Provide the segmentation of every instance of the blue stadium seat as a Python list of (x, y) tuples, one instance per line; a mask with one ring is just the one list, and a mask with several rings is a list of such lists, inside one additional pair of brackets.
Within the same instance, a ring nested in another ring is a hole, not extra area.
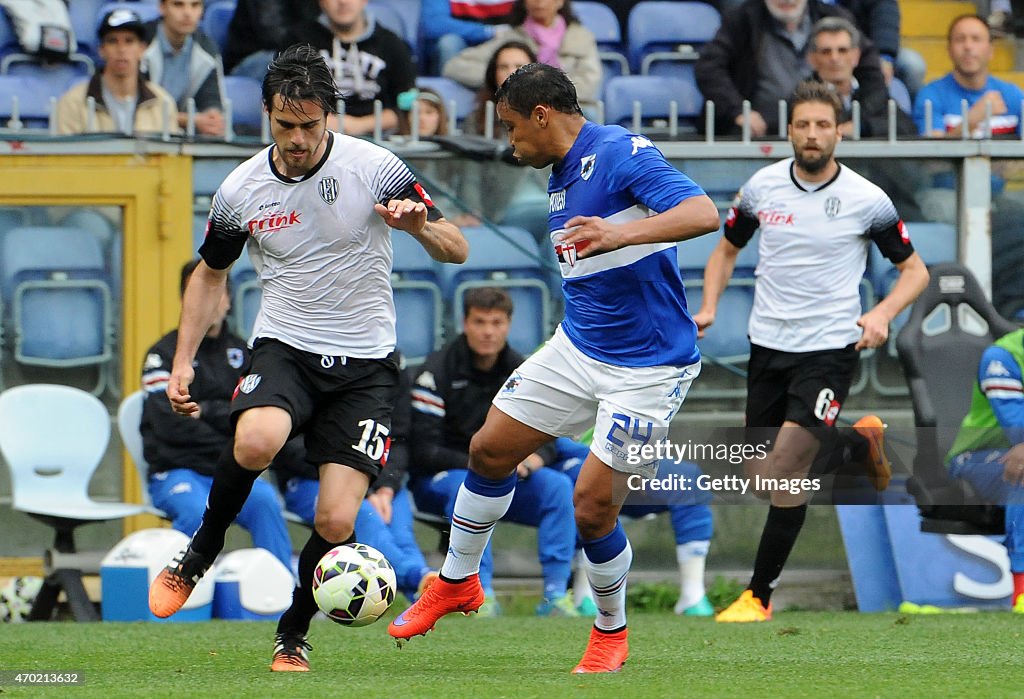
[(230, 158), (194, 158), (193, 163), (193, 190), (196, 195), (212, 196), (226, 178), (239, 164), (238, 159)]
[(229, 278), (231, 286), (232, 304), (231, 314), (234, 331), (241, 337), (248, 338), (251, 332), (259, 308), (261, 297), (261, 289), (247, 248), (244, 248), (239, 258), (235, 261), (230, 269)]
[(13, 115), (14, 97), (17, 96), (19, 118), (25, 128), (45, 128), (49, 125), (50, 111), (50, 97), (59, 95), (54, 93), (54, 86), (48, 82), (33, 76), (13, 75), (0, 75), (0, 127), (6, 127)]
[(202, 31), (208, 35), (217, 45), (221, 54), (224, 52), (228, 36), (228, 28), (236, 7), (236, 0), (217, 0), (207, 4), (205, 8), (201, 26)]
[(31, 77), (47, 84), (47, 95), (59, 97), (74, 84), (84, 79), (91, 77), (93, 66), (91, 62), (77, 60), (64, 63), (44, 63), (26, 54), (13, 54), (3, 59), (1, 73), (8, 75), (15, 75)]
[(533, 194), (518, 196), (512, 200), (502, 215), (501, 223), (526, 229), (531, 233), (541, 249), (546, 249), (551, 245), (548, 224), (549, 202), (546, 193), (538, 192)]
[(600, 2), (582, 0), (573, 4), (573, 10), (582, 24), (594, 34), (598, 46), (600, 58), (605, 69), (605, 78), (630, 73), (629, 62), (624, 53), (621, 28), (617, 17), (610, 7)]
[(109, 364), (112, 357), (113, 329), (111, 289), (100, 244), (88, 231), (74, 228), (39, 226), (25, 226), (8, 231), (3, 237), (0, 258), (0, 288), (9, 303), (14, 340), (14, 359), (20, 364), (57, 368), (95, 366), (99, 369), (93, 393), (101, 394), (107, 384)]
[(700, 185), (720, 208), (728, 208), (742, 186), (759, 167), (760, 163), (748, 160), (706, 159), (683, 160), (679, 165), (679, 169)]
[(231, 101), (234, 128), (236, 132), (240, 126), (252, 130), (259, 130), (261, 127), (263, 111), (262, 94), (262, 86), (260, 81), (248, 77), (228, 75), (224, 77), (224, 87), (226, 98)]
[(472, 111), (475, 105), (475, 93), (452, 79), (441, 77), (421, 76), (416, 78), (417, 87), (431, 89), (441, 95), (445, 102), (450, 115), (451, 112), (451, 102), (455, 102), (455, 112), (457, 120), (461, 123)]
[(659, 61), (677, 61), (692, 62), (696, 59), (700, 46), (711, 40), (719, 28), (721, 20), (718, 11), (710, 5), (702, 2), (673, 2), (648, 0), (635, 5), (629, 14), (628, 39), (630, 58), (634, 72), (648, 74), (652, 64)]
[(665, 120), (669, 119), (671, 102), (676, 101), (680, 129), (685, 130), (695, 130), (696, 120), (700, 116), (703, 99), (695, 83), (681, 79), (650, 76), (629, 75), (614, 77), (606, 81), (604, 93), (605, 124), (618, 124), (633, 129), (633, 105), (636, 100), (640, 103), (641, 119), (641, 132), (653, 119)]
[(443, 303), (438, 274), (438, 265), (418, 242), (407, 233), (394, 230), (391, 235), (393, 250), (393, 262), (392, 285), (396, 310), (397, 345), (410, 364), (417, 364), (425, 360), (432, 351), (440, 347), (443, 335)]
[(71, 22), (78, 46), (78, 51), (87, 55), (94, 59), (98, 58), (97, 48), (98, 44), (97, 27), (102, 16), (99, 12), (100, 7), (104, 5), (104, 0), (76, 0), (68, 3)]
[(396, 34), (405, 41), (414, 57), (417, 53), (418, 47), (418, 30), (419, 16), (417, 12), (415, 17), (407, 15), (404, 7), (392, 0), (372, 0), (367, 8), (379, 24)]
[(549, 337), (551, 328), (551, 300), (549, 288), (552, 274), (545, 268), (542, 254), (533, 237), (528, 231), (510, 226), (500, 226), (500, 233), (485, 227), (467, 227), (462, 229), (470, 248), (469, 259), (462, 265), (441, 265), (444, 294), (452, 299), (454, 328), (461, 331), (464, 294), (471, 288), (485, 286), (497, 286), (505, 289), (512, 298), (514, 310), (509, 338), (509, 344), (521, 353), (529, 354)]

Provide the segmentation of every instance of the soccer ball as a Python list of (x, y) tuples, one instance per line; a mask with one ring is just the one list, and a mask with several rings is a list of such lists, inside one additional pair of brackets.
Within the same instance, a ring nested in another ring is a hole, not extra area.
[(329, 551), (320, 561), (314, 571), (312, 591), (318, 606), (329, 618), (342, 625), (354, 627), (364, 626), (372, 623), (382, 616), (395, 599), (397, 583), (395, 572), (391, 565), (378, 550), (363, 544), (356, 543), (338, 546)]

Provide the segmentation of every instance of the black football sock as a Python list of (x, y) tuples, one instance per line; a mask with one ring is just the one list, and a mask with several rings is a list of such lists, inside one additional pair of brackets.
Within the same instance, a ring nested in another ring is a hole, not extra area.
[(213, 561), (223, 548), (226, 532), (244, 505), (260, 472), (247, 469), (238, 464), (233, 455), (234, 440), (226, 446), (218, 461), (211, 489), (202, 522), (192, 539), (191, 548), (209, 561)]
[(808, 506), (804, 504), (799, 506), (786, 508), (771, 506), (762, 534), (755, 560), (753, 575), (748, 587), (757, 598), (767, 607), (774, 587), (803, 526)]
[(314, 529), (299, 556), (298, 563), (299, 585), (293, 589), (293, 602), (280, 618), (277, 628), (278, 633), (287, 632), (305, 634), (308, 630), (310, 622), (318, 610), (312, 591), (314, 571), (322, 557), (333, 548), (340, 545), (355, 543), (356, 539), (354, 533), (345, 541), (337, 543), (328, 542)]

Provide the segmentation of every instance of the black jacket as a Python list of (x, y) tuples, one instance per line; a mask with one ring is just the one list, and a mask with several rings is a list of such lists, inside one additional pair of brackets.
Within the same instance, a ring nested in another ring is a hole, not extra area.
[[(398, 95), (415, 87), (416, 69), (408, 47), (400, 37), (368, 17), (369, 26), (366, 33), (353, 44), (340, 44), (342, 76), (336, 78), (337, 87), (344, 100), (346, 113), (355, 116), (373, 115), (373, 100), (380, 99), (384, 109), (398, 110)], [(327, 60), (329, 66), (333, 66), (334, 33), (326, 26), (315, 19), (296, 26), (285, 42), (285, 46), (302, 41), (320, 50)]]
[(846, 9), (854, 16), (856, 26), (874, 43), (881, 55), (895, 59), (899, 51), (900, 43), (900, 12), (897, 0), (839, 0), (838, 4)]
[[(713, 39), (701, 48), (695, 71), (698, 86), (704, 98), (715, 102), (715, 128), (717, 134), (736, 134), (742, 130), (734, 123), (736, 117), (741, 114), (743, 100), (753, 100), (759, 80), (758, 61), (761, 54), (764, 37), (773, 20), (763, 0), (747, 0), (741, 6), (723, 15), (720, 28)], [(885, 89), (878, 51), (865, 37), (862, 41), (861, 60), (853, 73), (863, 89), (874, 89), (880, 84)], [(807, 7), (812, 24), (823, 17), (838, 16), (854, 21), (847, 9), (826, 4), (817, 0), (808, 0)], [(778, 133), (777, 113), (762, 114), (769, 126), (769, 134)], [(701, 129), (705, 122), (700, 120)]]
[(142, 369), (142, 386), (146, 392), (140, 428), (143, 442), (144, 456), (149, 465), (149, 475), (177, 468), (188, 468), (204, 475), (213, 475), (216, 463), (231, 435), (230, 401), (249, 356), (245, 342), (225, 329), (218, 337), (205, 337), (198, 348), (194, 362), (195, 378), (190, 387), (191, 396), (200, 406), (200, 418), (183, 417), (173, 412), (165, 392), (170, 373), (178, 335), (177, 330), (168, 333), (147, 352)]
[(225, 70), (229, 72), (240, 62), (249, 55), (261, 50), (276, 50), (281, 48), (292, 27), (307, 19), (315, 19), (320, 13), (318, 0), (238, 0), (235, 11), (229, 24), (228, 37), (223, 56)]
[[(478, 370), (473, 365), (472, 354), (464, 333), (442, 349), (431, 354), (416, 375), (412, 389), (411, 476), (429, 476), (442, 471), (467, 467), (470, 439), (483, 426), (493, 398), (502, 387), (509, 376), (523, 362), (523, 356), (506, 344), (493, 368), (487, 372)], [(539, 452), (546, 464), (553, 461), (556, 453), (553, 444), (545, 447)]]

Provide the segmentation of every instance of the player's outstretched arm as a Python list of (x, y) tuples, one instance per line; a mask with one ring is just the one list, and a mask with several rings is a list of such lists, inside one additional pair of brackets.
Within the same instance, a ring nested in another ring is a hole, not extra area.
[(915, 252), (905, 260), (895, 265), (899, 272), (899, 277), (889, 294), (872, 309), (860, 317), (856, 324), (862, 328), (862, 336), (856, 346), (856, 350), (882, 346), (888, 338), (888, 329), (891, 322), (901, 311), (912, 303), (926, 288), (930, 276), (921, 257)]
[(182, 309), (178, 332), (176, 349), (167, 390), (167, 394), (173, 409), (181, 415), (192, 415), (199, 410), (198, 404), (190, 399), (189, 387), (194, 379), (193, 361), (199, 345), (214, 321), (220, 300), (223, 296), (229, 269), (216, 270), (209, 267), (205, 261), (200, 261), (190, 278), (182, 300)]
[(419, 241), (433, 259), (442, 262), (461, 264), (468, 258), (468, 243), (457, 226), (443, 218), (432, 222), (427, 219), (427, 207), (424, 202), (407, 199), (388, 201), (387, 206), (377, 203), (374, 209), (390, 227), (407, 232)]
[[(612, 224), (599, 217), (589, 216), (575, 216), (566, 222), (567, 235), (561, 241), (566, 244), (577, 243), (577, 255), (582, 258), (601, 252), (614, 250), (630, 245), (680, 241), (699, 236), (717, 230), (720, 224), (717, 208), (710, 198), (703, 194), (687, 198), (672, 208), (654, 216), (621, 224)], [(579, 245), (584, 241), (588, 241), (590, 245)]]

